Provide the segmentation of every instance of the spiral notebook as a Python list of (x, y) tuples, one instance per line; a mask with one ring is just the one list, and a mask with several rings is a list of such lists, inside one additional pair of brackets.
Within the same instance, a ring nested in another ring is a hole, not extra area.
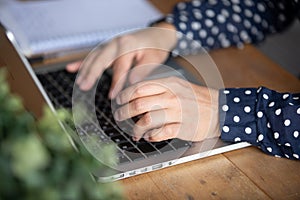
[(0, 21), (8, 29), (13, 32), (15, 36), (23, 54), (29, 58), (42, 55), (46, 56), (58, 54), (60, 52), (66, 52), (81, 49), (91, 49), (102, 41), (122, 32), (144, 27), (153, 21), (161, 17), (161, 13), (157, 10), (146, 0), (131, 0), (129, 1), (117, 0), (36, 0), (32, 1), (10, 0), (0, 0)]

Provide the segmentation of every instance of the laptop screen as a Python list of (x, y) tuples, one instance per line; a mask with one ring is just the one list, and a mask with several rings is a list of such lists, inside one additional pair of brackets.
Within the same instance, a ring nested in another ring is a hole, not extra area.
[(8, 31), (0, 24), (0, 55), (6, 66), (8, 73), (7, 78), (10, 85), (12, 91), (22, 97), (23, 102), (26, 109), (31, 112), (37, 117), (40, 117), (42, 113), (42, 109), (46, 102), (45, 97), (47, 96), (38, 88), (42, 86), (38, 82), (36, 77), (30, 65), (27, 60), (20, 52), (18, 46), (12, 33)]

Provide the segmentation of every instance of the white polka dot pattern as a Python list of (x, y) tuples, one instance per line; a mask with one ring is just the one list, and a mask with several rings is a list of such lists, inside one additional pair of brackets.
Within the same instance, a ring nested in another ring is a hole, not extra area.
[[(177, 29), (181, 34), (178, 34), (178, 44), (173, 51), (173, 55), (183, 54), (192, 54), (203, 48), (207, 50), (236, 46), (243, 49), (243, 43), (256, 43), (261, 41), (268, 35), (285, 29), (296, 16), (296, 11), (300, 11), (300, 5), (298, 0), (231, 0), (218, 1), (216, 0), (193, 0), (189, 2), (181, 2), (174, 8), (173, 13), (166, 16), (165, 21), (174, 24)], [(240, 89), (229, 89), (221, 90), (220, 95), (220, 124), (222, 133), (221, 138), (226, 141), (235, 142), (246, 141), (261, 148), (265, 152), (273, 155), (277, 157), (284, 157), (292, 159), (299, 159), (300, 151), (299, 138), (300, 111), (299, 94), (279, 93), (275, 92), (263, 87), (256, 89), (252, 88)]]
[[(189, 32), (193, 32), (193, 37), (192, 39), (197, 41), (202, 45), (196, 47), (191, 45), (183, 46), (177, 46), (175, 51), (181, 54), (189, 54), (198, 50), (202, 47), (208, 50), (219, 48), (225, 48), (233, 45), (243, 49), (243, 43), (256, 43), (262, 41), (265, 37), (267, 35), (281, 30), (288, 26), (289, 22), (295, 17), (290, 10), (292, 7), (290, 1), (280, 0), (273, 0), (269, 1), (263, 0), (245, 0), (241, 1), (229, 0), (222, 1), (212, 0), (193, 0), (190, 2), (184, 2), (178, 3), (174, 9), (172, 14), (166, 16), (166, 21), (175, 25), (177, 30), (185, 34)], [(188, 39), (186, 38), (182, 38), (179, 40)], [(192, 42), (188, 42), (185, 44), (189, 44)]]
[(299, 135), (300, 127), (300, 98), (298, 98), (300, 94), (281, 94), (263, 87), (258, 89), (251, 88), (239, 89), (230, 89), (220, 90), (220, 103), (222, 103), (220, 107), (220, 119), (224, 118), (221, 124), (222, 128), (221, 138), (226, 141), (235, 142), (246, 141), (257, 146), (260, 146), (263, 151), (270, 154), (291, 159), (300, 159), (296, 156), (300, 154), (300, 139)]

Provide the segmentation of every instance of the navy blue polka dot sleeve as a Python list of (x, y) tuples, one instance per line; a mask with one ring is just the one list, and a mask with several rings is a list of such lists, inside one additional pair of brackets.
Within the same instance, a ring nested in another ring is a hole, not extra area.
[(280, 157), (284, 157), (292, 159), (299, 159), (300, 151), (300, 138), (299, 134), (300, 130), (300, 94), (279, 93), (262, 87), (258, 89), (251, 88), (243, 89), (228, 89), (220, 90), (220, 115), (221, 137), (222, 140), (232, 142), (236, 142), (245, 141), (261, 148), (265, 152), (272, 155)]
[(203, 47), (208, 50), (219, 48), (223, 48), (231, 46), (243, 47), (244, 43), (256, 43), (262, 41), (266, 35), (280, 31), (286, 28), (293, 20), (297, 15), (297, 9), (295, 5), (299, 1), (273, 0), (224, 0), (220, 1), (214, 0), (194, 0), (190, 2), (181, 2), (175, 7), (172, 13), (166, 16), (165, 21), (174, 25), (180, 33), (186, 36), (185, 38), (191, 39), (198, 42), (199, 45), (189, 46), (187, 40), (179, 37), (178, 44), (175, 51), (182, 54), (181, 50), (184, 50), (184, 54), (190, 54), (190, 52), (195, 52), (195, 48)]
[[(281, 31), (288, 27), (297, 16), (300, 18), (300, 0), (219, 0), (192, 0), (192, 1), (179, 3), (174, 9), (172, 13), (166, 16), (165, 21), (174, 25), (179, 32), (177, 45), (173, 52), (175, 54), (191, 54), (196, 53), (203, 48), (209, 50), (234, 46), (242, 48), (244, 44), (262, 42), (267, 35)], [(272, 155), (294, 159), (299, 159), (300, 151), (300, 105), (299, 94), (278, 93), (267, 88), (227, 89), (220, 91), (220, 114), (221, 138), (226, 141), (235, 142), (246, 141), (261, 148), (263, 151)]]

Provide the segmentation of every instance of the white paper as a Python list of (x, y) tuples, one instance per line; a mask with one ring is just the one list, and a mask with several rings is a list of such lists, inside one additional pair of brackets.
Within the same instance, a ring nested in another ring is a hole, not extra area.
[(9, 30), (13, 32), (24, 54), (29, 57), (35, 54), (45, 54), (60, 51), (85, 47), (95, 46), (100, 42), (110, 37), (123, 31), (147, 26), (149, 23), (161, 17), (161, 13), (156, 10), (147, 0), (130, 0), (126, 1), (122, 0), (50, 0), (30, 1), (8, 0), (0, 0), (0, 20)]

